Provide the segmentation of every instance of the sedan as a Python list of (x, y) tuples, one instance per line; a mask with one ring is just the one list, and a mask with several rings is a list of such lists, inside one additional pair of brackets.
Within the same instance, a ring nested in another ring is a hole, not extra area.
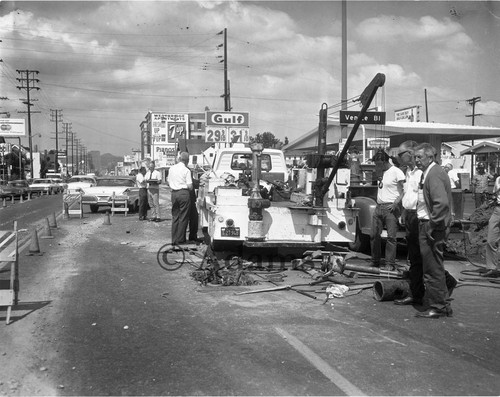
[(56, 194), (60, 191), (59, 185), (56, 184), (52, 179), (44, 178), (35, 178), (29, 186), (32, 193), (37, 193), (38, 195), (47, 194), (49, 195)]
[(7, 184), (0, 187), (0, 198), (15, 197), (21, 197), (26, 198), (30, 195), (31, 191), (29, 184), (26, 180), (15, 180), (7, 182)]
[(135, 178), (127, 176), (107, 176), (96, 178), (96, 186), (85, 188), (83, 188), (82, 199), (82, 204), (89, 204), (91, 212), (96, 213), (99, 209), (99, 207), (110, 207), (112, 204), (112, 198), (114, 194), (116, 199), (125, 199), (128, 207), (131, 212), (137, 212), (139, 203), (139, 189), (136, 185)]
[(96, 185), (96, 180), (95, 176), (77, 175), (78, 176), (73, 176), (67, 181), (66, 186), (66, 193), (73, 193), (80, 192), (88, 188)]

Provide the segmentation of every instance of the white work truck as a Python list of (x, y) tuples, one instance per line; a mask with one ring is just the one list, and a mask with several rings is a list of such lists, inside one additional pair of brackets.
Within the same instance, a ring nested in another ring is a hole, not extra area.
[(340, 169), (325, 198), (322, 206), (313, 206), (311, 199), (311, 183), (315, 178), (315, 169), (302, 169), (300, 179), (304, 182), (300, 193), (292, 192), (286, 188), (292, 178), (287, 169), (283, 152), (275, 149), (264, 149), (260, 155), (260, 168), (259, 191), (266, 204), (261, 208), (262, 218), (262, 238), (257, 241), (251, 237), (251, 222), (249, 218), (253, 185), (245, 183), (252, 179), (252, 174), (255, 170), (253, 162), (255, 158), (251, 149), (247, 147), (235, 148), (220, 148), (215, 156), (211, 169), (201, 176), (197, 202), (201, 227), (208, 233), (214, 250), (223, 250), (227, 247), (237, 245), (256, 248), (263, 247), (297, 247), (306, 249), (323, 246), (325, 242), (340, 243), (349, 243), (355, 240), (357, 209), (348, 207), (345, 193), (349, 179), (349, 170)]

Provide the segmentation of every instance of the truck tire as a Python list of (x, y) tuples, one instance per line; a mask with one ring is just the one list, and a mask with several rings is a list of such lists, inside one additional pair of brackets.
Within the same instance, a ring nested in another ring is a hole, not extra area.
[(354, 241), (349, 243), (349, 249), (353, 251), (358, 252), (369, 253), (370, 251), (370, 238), (369, 236), (362, 233), (358, 222), (356, 224), (356, 234), (355, 239)]

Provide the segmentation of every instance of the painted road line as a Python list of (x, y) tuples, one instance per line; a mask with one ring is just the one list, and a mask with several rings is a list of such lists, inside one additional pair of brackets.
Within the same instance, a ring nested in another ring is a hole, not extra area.
[(280, 335), (305, 358), (317, 369), (321, 372), (333, 383), (340, 389), (349, 396), (363, 396), (367, 395), (359, 389), (345, 378), (320, 357), (298, 339), (292, 335), (280, 328), (276, 327), (275, 329), (279, 335)]

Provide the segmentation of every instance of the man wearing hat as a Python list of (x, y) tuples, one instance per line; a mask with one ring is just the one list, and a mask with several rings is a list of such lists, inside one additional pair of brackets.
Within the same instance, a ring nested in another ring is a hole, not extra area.
[(493, 177), (485, 169), (484, 163), (478, 162), (476, 168), (476, 172), (472, 179), (471, 184), (472, 193), (474, 197), (475, 203), (475, 207), (479, 208), (487, 199), (486, 193), (488, 192), (488, 186), (489, 180), (493, 180)]

